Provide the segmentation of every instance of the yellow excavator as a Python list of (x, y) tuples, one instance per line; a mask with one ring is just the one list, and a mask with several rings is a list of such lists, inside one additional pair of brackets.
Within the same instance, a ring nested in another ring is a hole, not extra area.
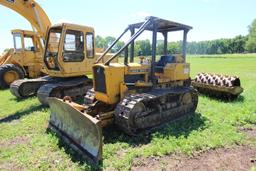
[(33, 0), (0, 0), (0, 5), (2, 5), (13, 10), (25, 18), (29, 21), (34, 31), (20, 30), (21, 29), (12, 30), (14, 41), (14, 49), (11, 49), (4, 53), (0, 58), (0, 89), (8, 88), (12, 82), (19, 79), (23, 79), (24, 77), (31, 78), (36, 78), (43, 75), (46, 72), (43, 68), (43, 58), (44, 44), (46, 32), (48, 27), (52, 25), (48, 17), (40, 5)]
[[(48, 99), (51, 113), (49, 123), (49, 128), (55, 132), (65, 141), (81, 154), (92, 159), (96, 163), (102, 160), (102, 151), (103, 141), (102, 128), (114, 123), (117, 129), (120, 129), (130, 135), (136, 135), (146, 131), (151, 131), (159, 126), (188, 114), (193, 114), (197, 108), (198, 98), (198, 94), (196, 90), (190, 86), (191, 81), (190, 76), (190, 66), (186, 61), (186, 47), (187, 33), (193, 27), (175, 22), (151, 16), (147, 17), (145, 21), (140, 23), (130, 24), (125, 30), (110, 47), (113, 47), (118, 40), (130, 29), (132, 34), (130, 38), (120, 50), (103, 63), (99, 63), (110, 49), (109, 48), (98, 58), (93, 66), (93, 89), (88, 90), (83, 106), (72, 101), (71, 97), (65, 97), (62, 99), (52, 97)], [(134, 62), (134, 42), (145, 31), (152, 33), (152, 53), (151, 58), (140, 57), (139, 62)], [(183, 32), (182, 54), (168, 54), (167, 48), (168, 38), (168, 32), (179, 31)], [(162, 34), (164, 38), (164, 53), (158, 61), (156, 58), (156, 52), (157, 36)], [(125, 53), (123, 62), (116, 63), (113, 60), (117, 58), (121, 53)]]
[[(12, 94), (18, 98), (28, 97), (37, 94), (41, 103), (47, 104), (46, 97), (51, 96), (61, 97), (68, 95), (74, 98), (78, 96), (84, 95), (88, 88), (92, 86), (92, 82), (86, 75), (92, 74), (91, 67), (96, 58), (96, 52), (94, 37), (94, 29), (90, 27), (86, 27), (78, 25), (65, 23), (55, 25), (51, 27), (51, 24), (47, 16), (41, 7), (33, 0), (0, 0), (0, 4), (1, 4), (15, 11), (26, 18), (31, 24), (36, 33), (25, 31), (19, 31), (20, 34), (15, 34), (15, 39), (19, 40), (14, 43), (16, 47), (14, 51), (10, 50), (1, 58), (2, 68), (2, 72), (0, 68), (0, 76), (2, 76), (2, 83), (3, 87), (8, 87), (10, 84), (10, 90)], [(30, 47), (25, 46), (25, 39), (32, 36), (34, 45)], [(39, 77), (40, 76), (42, 69), (47, 76)], [(22, 79), (24, 75), (35, 79)], [(62, 47), (59, 52), (58, 46)], [(46, 43), (45, 48), (42, 42)], [(23, 48), (16, 48), (21, 46)]]
[[(22, 98), (37, 94), (39, 101), (43, 104), (47, 105), (47, 97), (57, 97), (61, 98), (65, 96), (70, 96), (74, 98), (85, 95), (88, 89), (92, 87), (92, 80), (86, 76), (92, 74), (92, 67), (96, 59), (100, 54), (96, 53), (95, 42), (95, 35), (94, 30), (92, 27), (77, 25), (75, 24), (63, 23), (61, 24), (52, 25), (47, 32), (45, 50), (43, 58), (44, 65), (48, 75), (43, 77), (32, 79), (23, 79), (13, 82), (10, 87), (10, 91), (17, 97)], [(109, 54), (104, 54), (106, 57), (100, 61), (104, 62)]]

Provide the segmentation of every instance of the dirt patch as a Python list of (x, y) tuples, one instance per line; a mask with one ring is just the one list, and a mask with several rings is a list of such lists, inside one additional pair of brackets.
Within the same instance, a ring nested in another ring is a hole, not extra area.
[(25, 136), (21, 137), (16, 137), (11, 139), (7, 141), (3, 141), (1, 142), (0, 140), (0, 147), (3, 148), (11, 148), (9, 147), (14, 146), (18, 144), (27, 144), (29, 142), (30, 138)]
[(192, 170), (202, 171), (209, 170), (207, 171), (222, 170), (234, 170), (246, 171), (250, 169), (251, 167), (256, 166), (256, 148), (247, 146), (237, 146), (230, 148), (222, 148), (214, 150), (210, 150), (206, 152), (197, 155), (193, 157), (189, 157), (182, 155), (174, 155), (162, 157), (138, 158), (133, 162), (132, 170), (144, 170), (148, 171), (153, 170), (151, 171), (162, 170), (185, 170), (183, 171)]
[(249, 137), (251, 138), (255, 138), (256, 136), (256, 125), (255, 127), (245, 128), (243, 127), (239, 128), (239, 132), (240, 131), (244, 133)]
[(26, 169), (22, 169), (18, 164), (13, 161), (12, 162), (8, 162), (2, 163), (0, 161), (0, 170), (11, 171), (15, 171), (13, 170), (20, 171), (24, 170)]

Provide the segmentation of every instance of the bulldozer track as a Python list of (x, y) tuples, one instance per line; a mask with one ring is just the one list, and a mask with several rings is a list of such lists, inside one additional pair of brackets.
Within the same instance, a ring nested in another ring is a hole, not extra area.
[[(122, 130), (131, 135), (135, 135), (146, 129), (148, 130), (153, 129), (160, 125), (169, 121), (172, 121), (180, 117), (185, 115), (194, 113), (197, 106), (198, 100), (198, 96), (196, 90), (190, 87), (183, 87), (185, 88), (161, 89), (154, 89), (147, 93), (144, 93), (133, 95), (132, 94), (125, 97), (117, 106), (115, 110), (115, 124), (119, 126)], [(144, 110), (141, 112), (133, 112), (134, 108), (140, 103), (141, 106), (144, 106)], [(183, 97), (188, 93), (191, 97), (191, 101), (184, 104)]]
[(92, 88), (92, 80), (85, 76), (83, 77), (70, 78), (66, 80), (62, 80), (58, 82), (54, 83), (49, 83), (45, 84), (38, 89), (37, 94), (38, 100), (44, 105), (48, 105), (47, 98), (49, 97), (53, 97), (62, 98), (66, 96), (70, 96), (73, 99), (84, 96), (89, 89)]

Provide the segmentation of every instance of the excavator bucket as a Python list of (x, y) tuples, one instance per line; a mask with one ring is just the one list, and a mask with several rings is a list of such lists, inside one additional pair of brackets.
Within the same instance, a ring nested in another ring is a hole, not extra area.
[(200, 93), (205, 94), (219, 98), (224, 99), (233, 100), (239, 96), (243, 91), (243, 89), (240, 84), (240, 80), (238, 77), (234, 76), (223, 75), (219, 74), (203, 73), (199, 73), (192, 82), (192, 86), (196, 88)]
[(100, 123), (100, 121), (93, 117), (87, 114), (80, 111), (79, 109), (72, 106), (72, 102), (64, 101), (60, 99), (54, 98), (49, 98), (48, 100), (51, 112), (49, 124), (49, 128), (59, 136), (63, 140), (81, 155), (90, 161), (97, 164), (102, 160), (102, 129)]

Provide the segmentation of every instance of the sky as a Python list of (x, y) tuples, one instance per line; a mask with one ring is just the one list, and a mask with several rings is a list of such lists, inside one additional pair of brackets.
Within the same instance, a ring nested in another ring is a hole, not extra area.
[[(54, 24), (62, 22), (67, 22), (94, 27), (96, 34), (102, 36), (117, 36), (125, 29), (128, 24), (143, 21), (146, 16), (151, 15), (192, 26), (193, 28), (188, 35), (188, 41), (192, 41), (211, 40), (221, 38), (231, 38), (237, 35), (244, 35), (248, 34), (248, 26), (256, 16), (256, 0), (89, 0), (78, 0), (74, 1), (58, 0), (36, 0), (46, 12), (52, 23)], [(5, 7), (0, 5), (0, 53), (6, 48), (13, 47), (13, 40), (10, 30), (15, 29), (25, 29), (31, 30), (31, 27), (28, 21), (20, 15)], [(173, 36), (175, 40), (177, 38)]]

